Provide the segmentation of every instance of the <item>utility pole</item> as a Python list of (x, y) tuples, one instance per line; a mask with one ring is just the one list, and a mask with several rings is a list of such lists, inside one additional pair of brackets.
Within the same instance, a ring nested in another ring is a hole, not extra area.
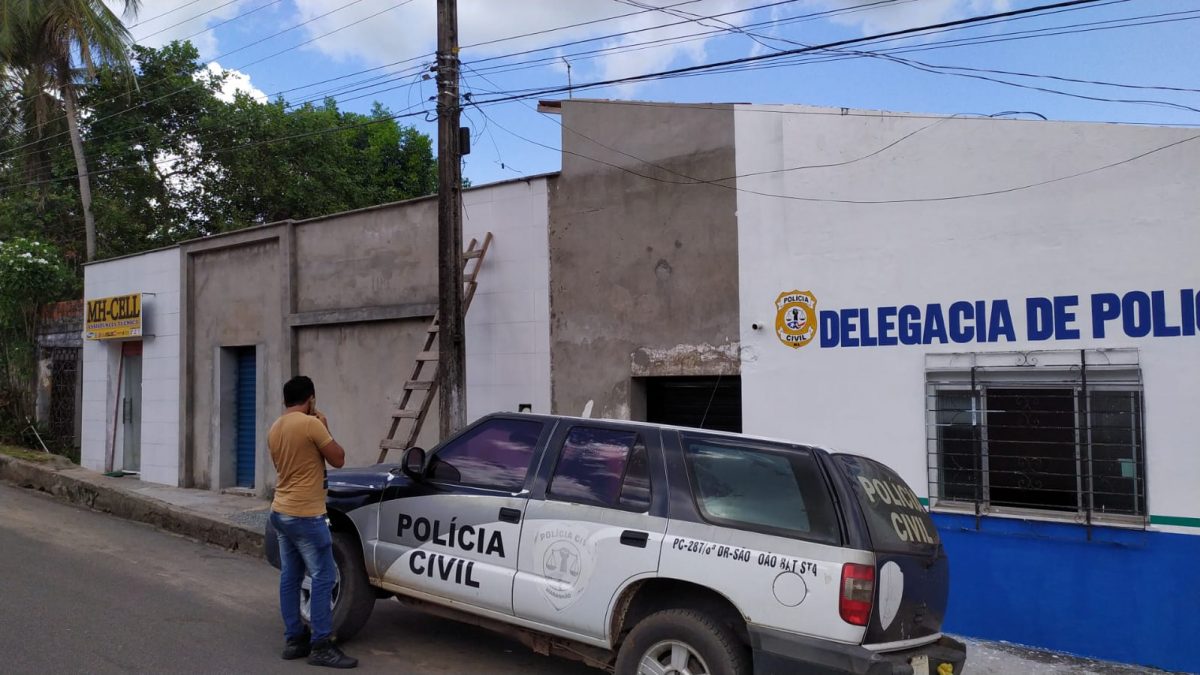
[(439, 186), (438, 190), (439, 308), (439, 378), (440, 438), (445, 439), (465, 425), (465, 334), (463, 322), (463, 247), (461, 199), (460, 110), (458, 45), (456, 0), (437, 0), (437, 99)]

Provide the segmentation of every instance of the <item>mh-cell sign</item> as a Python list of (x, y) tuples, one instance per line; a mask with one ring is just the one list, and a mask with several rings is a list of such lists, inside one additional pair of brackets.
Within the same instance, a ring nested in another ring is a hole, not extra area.
[(1200, 292), (1189, 288), (1175, 291), (1130, 291), (1122, 294), (1105, 292), (1084, 296), (1072, 295), (985, 300), (962, 300), (953, 302), (816, 310), (816, 298), (809, 292), (792, 291), (782, 294), (776, 302), (777, 313), (776, 332), (780, 342), (795, 349), (813, 342), (823, 348), (982, 343), (1063, 341), (1091, 338), (1191, 337), (1200, 334)]
[(119, 296), (86, 300), (85, 337), (90, 340), (103, 340), (133, 338), (142, 336), (143, 326), (142, 294), (130, 294)]

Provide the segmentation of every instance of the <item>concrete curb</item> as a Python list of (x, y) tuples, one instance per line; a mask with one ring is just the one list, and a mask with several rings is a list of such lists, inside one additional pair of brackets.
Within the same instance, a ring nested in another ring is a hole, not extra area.
[(197, 513), (129, 490), (112, 482), (120, 479), (111, 479), (72, 465), (68, 468), (31, 462), (0, 454), (0, 479), (19, 486), (48, 493), (64, 501), (129, 520), (150, 524), (159, 529), (184, 536), (199, 542), (260, 558), (264, 557), (263, 532), (214, 516)]

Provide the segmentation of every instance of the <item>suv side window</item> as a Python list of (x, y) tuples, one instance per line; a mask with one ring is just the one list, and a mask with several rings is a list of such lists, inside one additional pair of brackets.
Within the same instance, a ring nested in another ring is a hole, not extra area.
[(696, 501), (705, 520), (712, 522), (776, 535), (801, 538), (829, 544), (840, 544), (840, 532), (831, 495), (815, 458), (810, 451), (798, 448), (774, 449), (769, 447), (733, 442), (722, 439), (683, 436), (685, 454), (692, 478)]
[(483, 423), (439, 449), (430, 462), (428, 476), (431, 480), (510, 492), (520, 492), (534, 457), (538, 440), (542, 432), (543, 423), (531, 420), (495, 419)]
[(651, 490), (646, 446), (638, 433), (633, 431), (582, 426), (571, 428), (564, 440), (560, 456), (548, 489), (549, 499), (643, 512), (649, 510)]

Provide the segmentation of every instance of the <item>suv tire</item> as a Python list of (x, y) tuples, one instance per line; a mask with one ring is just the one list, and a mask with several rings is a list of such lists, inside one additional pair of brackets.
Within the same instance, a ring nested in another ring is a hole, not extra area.
[[(361, 545), (355, 536), (346, 532), (332, 532), (332, 551), (338, 575), (338, 580), (334, 589), (334, 605), (332, 611), (331, 621), (335, 640), (339, 642), (348, 641), (362, 629), (371, 614), (377, 597), (366, 576)], [(309, 623), (307, 612), (302, 608), (302, 613), (305, 623)]]
[[(731, 628), (708, 614), (693, 609), (671, 609), (657, 612), (639, 622), (629, 634), (620, 647), (615, 667), (615, 675), (637, 675), (654, 672), (665, 672), (671, 675), (750, 675), (753, 666), (747, 648), (740, 642)], [(659, 662), (659, 669), (641, 669), (642, 665), (651, 660)], [(678, 666), (687, 666), (686, 671)]]

